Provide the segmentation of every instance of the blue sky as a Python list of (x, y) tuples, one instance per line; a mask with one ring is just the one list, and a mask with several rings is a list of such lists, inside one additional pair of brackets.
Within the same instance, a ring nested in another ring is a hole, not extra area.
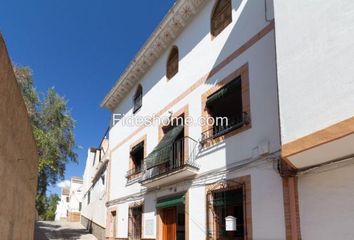
[[(88, 147), (98, 145), (109, 123), (109, 114), (108, 110), (100, 108), (99, 104), (119, 76), (173, 4), (174, 0), (138, 0), (134, 1), (106, 0), (2, 0), (0, 11), (0, 29), (5, 39), (10, 56), (14, 63), (32, 68), (36, 87), (40, 92), (44, 92), (52, 86), (69, 101), (69, 106), (76, 123), (75, 131), (77, 144), (83, 147), (76, 150), (79, 156), (79, 164), (68, 164), (65, 177), (76, 176), (81, 176), (84, 169)], [(55, 186), (50, 188), (50, 192), (59, 192)]]

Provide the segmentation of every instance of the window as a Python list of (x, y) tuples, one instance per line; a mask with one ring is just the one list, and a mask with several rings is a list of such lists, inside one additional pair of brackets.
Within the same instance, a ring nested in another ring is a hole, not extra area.
[[(250, 176), (243, 176), (234, 179), (224, 180), (211, 184), (206, 187), (207, 195), (207, 232), (208, 234), (207, 239), (212, 240), (231, 240), (229, 239), (237, 240), (252, 239), (252, 231), (248, 231), (252, 228), (252, 217), (251, 208), (252, 210), (250, 189), (251, 187), (251, 180)], [(236, 231), (226, 231), (226, 217), (231, 217), (236, 218)]]
[(202, 95), (203, 117), (213, 119), (213, 121), (208, 120), (207, 123), (202, 125), (202, 131), (201, 142), (204, 147), (208, 147), (216, 144), (224, 140), (224, 139), (232, 136), (251, 127), (249, 89), (248, 68), (248, 64), (246, 64), (233, 72)]
[(69, 202), (69, 197), (66, 197), (66, 202)]
[(185, 165), (185, 145), (189, 143), (187, 138), (184, 137), (184, 113), (171, 120), (170, 125), (161, 128), (159, 133), (164, 135), (163, 136), (158, 144), (145, 160), (146, 171), (145, 174), (145, 179), (151, 179), (155, 177), (178, 169)]
[(166, 72), (167, 79), (171, 79), (178, 71), (179, 59), (179, 54), (178, 49), (175, 45), (171, 50), (171, 51), (168, 57), (167, 63), (167, 67)]
[(87, 203), (89, 206), (90, 202), (90, 191), (88, 191), (87, 196)]
[(137, 206), (139, 207), (134, 207), (130, 208), (129, 215), (129, 226), (128, 224), (129, 232), (129, 239), (134, 240), (139, 240), (141, 239), (142, 231), (142, 206)]
[(218, 35), (232, 22), (232, 5), (231, 0), (218, 0), (213, 10), (211, 20), (211, 32), (212, 36), (216, 37)]
[(133, 109), (133, 113), (136, 113), (142, 106), (142, 94), (143, 90), (141, 85), (139, 83), (139, 86), (138, 86), (133, 99), (133, 105), (134, 103)]
[(214, 124), (212, 129), (212, 133), (214, 137), (222, 135), (230, 131), (243, 126), (243, 121), (242, 94), (241, 77), (238, 77), (232, 81), (216, 92), (207, 98), (206, 105), (209, 113), (214, 119)]
[(79, 211), (81, 211), (82, 207), (82, 202), (79, 202)]
[[(244, 213), (243, 192), (242, 188), (238, 188), (240, 189), (222, 191), (220, 192), (215, 192), (213, 195), (213, 207), (215, 226), (216, 226), (215, 230), (215, 234), (217, 237), (217, 239), (244, 239)], [(236, 224), (236, 231), (225, 231), (225, 217), (230, 216), (236, 217), (237, 221)]]
[(144, 154), (144, 140), (133, 147), (131, 149), (130, 154), (131, 164), (131, 168), (128, 172), (127, 176), (130, 177), (137, 174), (142, 172), (143, 168)]

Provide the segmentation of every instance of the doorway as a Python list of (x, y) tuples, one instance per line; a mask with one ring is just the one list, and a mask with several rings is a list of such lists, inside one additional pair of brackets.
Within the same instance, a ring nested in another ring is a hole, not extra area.
[(142, 235), (142, 215), (143, 207), (141, 206), (137, 206), (139, 207), (133, 207), (129, 209), (129, 219), (128, 232), (128, 236), (129, 240), (140, 240)]
[(167, 207), (169, 208), (164, 208), (160, 210), (161, 215), (162, 229), (162, 240), (184, 240), (185, 238), (185, 206), (183, 205), (176, 205), (178, 206)]

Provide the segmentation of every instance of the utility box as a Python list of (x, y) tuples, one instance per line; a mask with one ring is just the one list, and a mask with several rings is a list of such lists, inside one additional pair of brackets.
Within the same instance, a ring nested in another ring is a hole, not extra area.
[(226, 229), (224, 230), (229, 231), (235, 231), (237, 230), (236, 223), (236, 219), (237, 221), (236, 217), (231, 216), (227, 216), (225, 219), (225, 227)]

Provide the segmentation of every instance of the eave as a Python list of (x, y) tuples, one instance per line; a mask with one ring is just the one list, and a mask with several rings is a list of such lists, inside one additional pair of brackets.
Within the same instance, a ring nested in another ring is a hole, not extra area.
[(169, 47), (195, 15), (197, 14), (207, 1), (205, 0), (178, 0), (169, 11), (155, 30), (151, 35), (132, 61), (125, 70), (116, 82), (113, 87), (105, 97), (100, 106), (108, 109), (112, 112), (121, 102), (137, 83), (149, 70), (164, 52)]

